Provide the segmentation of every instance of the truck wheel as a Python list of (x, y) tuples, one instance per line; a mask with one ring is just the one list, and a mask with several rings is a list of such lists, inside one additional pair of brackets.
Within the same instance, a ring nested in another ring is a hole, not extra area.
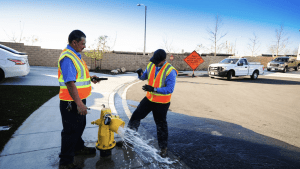
[(0, 71), (0, 82), (2, 82), (4, 80), (5, 76), (4, 72), (1, 68)]
[(295, 69), (295, 71), (298, 71), (299, 70), (299, 66), (296, 66)]
[(258, 77), (258, 71), (256, 69), (256, 72), (255, 70), (251, 76), (251, 79), (254, 80), (256, 80)]
[(227, 74), (227, 80), (231, 80), (232, 78), (232, 71), (229, 71)]
[(272, 69), (267, 68), (267, 71), (270, 71)]
[(286, 73), (287, 71), (287, 67), (285, 67), (283, 71), (283, 73)]

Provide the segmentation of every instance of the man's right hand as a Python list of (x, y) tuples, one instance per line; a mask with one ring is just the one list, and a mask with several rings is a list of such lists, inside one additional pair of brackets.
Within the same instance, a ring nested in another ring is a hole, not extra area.
[(140, 68), (135, 71), (138, 75), (138, 76), (142, 76), (143, 70)]
[(87, 106), (82, 103), (82, 104), (77, 105), (78, 114), (82, 115), (86, 115), (87, 113)]

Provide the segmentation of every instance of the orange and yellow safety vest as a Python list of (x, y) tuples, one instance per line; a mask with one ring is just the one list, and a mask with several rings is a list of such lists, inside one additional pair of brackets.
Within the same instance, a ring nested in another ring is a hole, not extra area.
[(60, 100), (69, 101), (73, 101), (72, 97), (70, 95), (64, 80), (60, 65), (60, 61), (64, 58), (67, 57), (71, 59), (77, 71), (76, 79), (76, 83), (75, 84), (77, 88), (80, 99), (84, 99), (91, 95), (91, 82), (88, 68), (84, 60), (79, 58), (74, 52), (68, 49), (64, 49), (62, 52), (58, 61), (58, 79), (60, 86), (59, 96)]
[[(150, 62), (147, 66), (148, 84), (149, 85), (155, 88), (158, 88), (165, 87), (165, 82), (167, 77), (171, 72), (172, 70), (176, 70), (176, 71), (178, 75), (178, 72), (170, 63), (166, 62), (162, 68), (161, 68), (156, 77), (155, 78), (155, 74), (156, 68), (154, 63)], [(146, 97), (151, 101), (157, 103), (161, 103), (165, 104), (170, 102), (171, 98), (171, 94), (161, 94), (154, 92), (147, 92)]]

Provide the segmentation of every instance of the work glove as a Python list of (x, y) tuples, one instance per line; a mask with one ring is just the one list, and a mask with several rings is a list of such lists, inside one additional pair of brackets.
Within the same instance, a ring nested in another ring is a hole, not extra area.
[(153, 92), (154, 91), (154, 87), (153, 87), (149, 85), (145, 85), (141, 88), (145, 91)]
[(139, 70), (138, 68), (135, 72), (139, 75), (137, 76), (141, 76), (141, 75), (143, 71), (140, 67)]

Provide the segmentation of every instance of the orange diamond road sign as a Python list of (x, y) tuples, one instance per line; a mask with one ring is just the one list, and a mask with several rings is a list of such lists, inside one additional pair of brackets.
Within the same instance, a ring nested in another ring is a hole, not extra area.
[(174, 58), (173, 55), (171, 55), (170, 58), (171, 62)]
[(195, 51), (193, 51), (190, 55), (185, 58), (184, 61), (194, 70), (201, 64), (204, 62), (204, 61), (199, 54)]

